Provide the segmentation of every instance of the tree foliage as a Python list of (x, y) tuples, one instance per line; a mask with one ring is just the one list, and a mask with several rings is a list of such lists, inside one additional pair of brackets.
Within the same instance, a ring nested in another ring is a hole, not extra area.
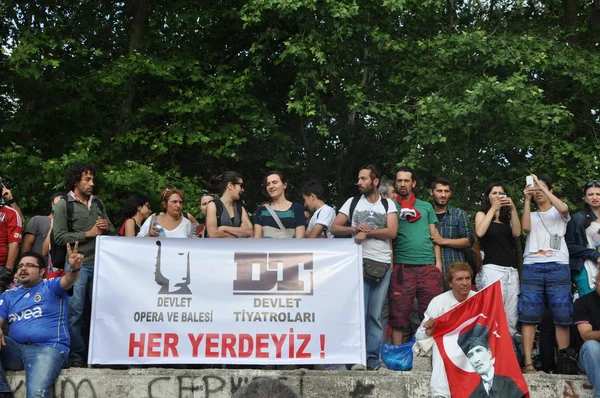
[(187, 194), (187, 210), (198, 214), (197, 201), (208, 177), (228, 169), (241, 171), (246, 183), (246, 204), (251, 211), (264, 199), (260, 187), (265, 170), (278, 168), (290, 175), (290, 198), (298, 201), (298, 186), (313, 176), (326, 184), (332, 205), (355, 193), (354, 181), (360, 165), (377, 163), (389, 177), (400, 163), (412, 165), (419, 171), (419, 195), (426, 196), (428, 182), (441, 175), (453, 181), (456, 205), (476, 210), (484, 187), (495, 179), (507, 183), (510, 195), (518, 198), (526, 174), (548, 173), (573, 209), (580, 206), (583, 181), (598, 177), (600, 72), (599, 46), (600, 6), (599, 1), (421, 0), (262, 0), (209, 2), (138, 0), (119, 2), (23, 2), (6, 0), (0, 7), (2, 50), (0, 57), (0, 116), (3, 147), (0, 156), (0, 175), (9, 182), (27, 215), (47, 212), (47, 197), (62, 186), (63, 171), (77, 159), (95, 163), (99, 170), (99, 193), (114, 218), (127, 195), (137, 191), (155, 198), (162, 185), (180, 186)]

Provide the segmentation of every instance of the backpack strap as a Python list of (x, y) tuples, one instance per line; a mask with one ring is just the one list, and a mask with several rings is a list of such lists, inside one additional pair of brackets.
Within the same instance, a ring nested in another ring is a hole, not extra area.
[(349, 213), (348, 217), (350, 225), (352, 225), (352, 219), (354, 211), (359, 201), (362, 196), (362, 193), (361, 195), (354, 196), (350, 205)]
[(65, 198), (66, 204), (67, 225), (68, 232), (73, 232), (73, 228), (74, 210), (74, 205), (73, 201), (69, 201), (68, 198)]

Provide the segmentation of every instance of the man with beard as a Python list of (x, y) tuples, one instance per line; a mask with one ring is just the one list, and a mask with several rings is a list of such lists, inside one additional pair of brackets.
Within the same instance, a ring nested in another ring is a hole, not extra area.
[[(83, 264), (80, 275), (73, 288), (73, 295), (69, 302), (69, 331), (71, 338), (68, 367), (84, 367), (86, 344), (82, 335), (82, 323), (86, 295), (91, 301), (92, 293), (95, 259), (96, 237), (101, 235), (114, 234), (115, 230), (108, 217), (103, 203), (93, 195), (96, 175), (95, 168), (89, 164), (77, 163), (68, 169), (65, 176), (65, 188), (70, 190), (66, 197), (58, 202), (53, 208), (54, 216), (53, 227), (54, 237), (57, 245), (64, 246), (70, 243), (78, 242), (79, 253), (83, 256)], [(65, 271), (69, 270), (65, 266)]]
[[(444, 274), (450, 263), (466, 261), (466, 249), (469, 249), (473, 243), (474, 236), (470, 221), (466, 212), (457, 208), (449, 206), (449, 201), (452, 196), (452, 191), (449, 180), (442, 178), (437, 178), (431, 185), (430, 193), (433, 198), (433, 207), (437, 217), (437, 229), (436, 233), (432, 234), (432, 242), (441, 247), (441, 255), (443, 271)], [(448, 286), (445, 283), (446, 291)]]
[(417, 183), (416, 175), (413, 169), (409, 167), (401, 167), (396, 174), (397, 205), (399, 217), (399, 226), (394, 248), (394, 263), (390, 285), (391, 292), (389, 299), (390, 323), (392, 327), (392, 343), (396, 345), (402, 344), (404, 337), (404, 330), (409, 324), (409, 319), (415, 296), (417, 299), (419, 320), (423, 319), (425, 310), (433, 298), (443, 292), (443, 285), (441, 255), (440, 247), (433, 244), (431, 237), (437, 234), (436, 226), (437, 218), (431, 204), (415, 198), (413, 191)]
[[(342, 207), (331, 225), (331, 232), (335, 235), (344, 235), (353, 234), (356, 244), (362, 244), (363, 252), (364, 282), (365, 327), (367, 358), (367, 369), (376, 370), (380, 369), (379, 350), (383, 335), (383, 331), (381, 323), (381, 314), (390, 279), (391, 247), (391, 240), (396, 236), (398, 228), (397, 210), (393, 202), (389, 199), (382, 199), (378, 192), (380, 177), (378, 170), (374, 166), (370, 165), (362, 168), (359, 172), (357, 185), (361, 195), (347, 200)], [(381, 277), (373, 277), (373, 269), (382, 270)], [(364, 366), (358, 364), (353, 366), (351, 370), (364, 370)], [(350, 220), (350, 226), (345, 225)]]

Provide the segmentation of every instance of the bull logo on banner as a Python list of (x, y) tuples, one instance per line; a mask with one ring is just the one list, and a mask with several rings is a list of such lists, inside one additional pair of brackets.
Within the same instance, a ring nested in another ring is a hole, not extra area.
[(450, 389), (451, 396), (476, 398), (483, 397), (495, 397), (510, 398), (529, 397), (529, 392), (515, 355), (504, 310), (500, 285), (498, 280), (458, 306), (436, 319), (434, 338), (444, 363)]
[(302, 295), (313, 295), (313, 253), (254, 253), (248, 252), (246, 253), (235, 253), (234, 258), (236, 265), (236, 278), (233, 282), (233, 295), (259, 294), (272, 295), (287, 295), (291, 294)]
[[(156, 240), (156, 244), (158, 248), (155, 270), (155, 281), (161, 287), (158, 294), (166, 294), (191, 295), (192, 293), (189, 288), (191, 280), (190, 275), (190, 265), (189, 250), (187, 253), (187, 267), (186, 276), (181, 278), (181, 282), (175, 283), (172, 290), (170, 288), (171, 281), (162, 273), (161, 266), (161, 254), (162, 244), (160, 240)], [(184, 256), (185, 253), (176, 253), (180, 256)]]

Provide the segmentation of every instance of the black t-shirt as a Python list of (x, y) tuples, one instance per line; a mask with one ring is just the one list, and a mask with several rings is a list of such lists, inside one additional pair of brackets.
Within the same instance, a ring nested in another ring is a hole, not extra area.
[(438, 223), (442, 223), (444, 220), (446, 216), (447, 212), (442, 212), (444, 213), (436, 213), (437, 219), (438, 219)]
[(574, 324), (591, 324), (593, 331), (600, 331), (600, 296), (596, 290), (595, 290), (590, 293), (581, 297), (575, 301), (574, 308)]

